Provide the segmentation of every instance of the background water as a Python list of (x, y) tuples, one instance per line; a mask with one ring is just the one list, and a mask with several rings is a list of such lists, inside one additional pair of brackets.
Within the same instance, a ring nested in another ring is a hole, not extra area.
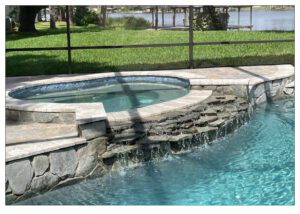
[(271, 105), (263, 105), (257, 109), (253, 118), (238, 131), (210, 145), (177, 155), (167, 157), (163, 160), (157, 160), (141, 165), (112, 172), (102, 177), (86, 180), (78, 184), (61, 188), (51, 192), (20, 202), (19, 204), (82, 204), (147, 205), (246, 205), (269, 205), (294, 205), (294, 102), (290, 100), (278, 101)]
[[(285, 30), (287, 31), (294, 30), (294, 19), (295, 17), (294, 10), (288, 10), (282, 11), (278, 10), (274, 11), (266, 10), (253, 10), (253, 18), (252, 22), (253, 26), (253, 30)], [(107, 17), (116, 17), (129, 16), (142, 17), (151, 23), (152, 21), (152, 13), (109, 13)], [(250, 25), (250, 11), (246, 11), (242, 10), (240, 13), (240, 25)], [(229, 21), (229, 25), (238, 25), (238, 11), (232, 11), (228, 13), (230, 14)], [(165, 26), (172, 26), (173, 21), (173, 13), (164, 13), (164, 22)], [(176, 26), (183, 26), (184, 13), (176, 13)], [(161, 13), (159, 13), (159, 26), (161, 26)]]

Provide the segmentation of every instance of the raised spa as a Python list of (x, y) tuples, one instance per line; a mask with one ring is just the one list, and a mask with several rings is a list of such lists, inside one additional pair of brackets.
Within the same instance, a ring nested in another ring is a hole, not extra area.
[(115, 77), (109, 77), (98, 79), (87, 80), (72, 82), (67, 82), (39, 85), (23, 88), (11, 91), (9, 95), (14, 98), (38, 102), (67, 103), (79, 103), (102, 102), (107, 113), (108, 112), (113, 112), (127, 110), (134, 108), (138, 108), (178, 98), (185, 95), (189, 92), (190, 85), (188, 80), (174, 77), (148, 76), (119, 76)]

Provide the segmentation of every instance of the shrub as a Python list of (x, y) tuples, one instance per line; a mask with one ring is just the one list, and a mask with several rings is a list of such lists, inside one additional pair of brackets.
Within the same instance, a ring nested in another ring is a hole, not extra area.
[(75, 20), (75, 25), (80, 26), (87, 26), (89, 24), (97, 24), (99, 22), (99, 18), (95, 12), (94, 11), (90, 11), (86, 6), (77, 6), (76, 8), (74, 22)]
[(150, 27), (151, 25), (148, 21), (141, 17), (128, 16), (130, 17), (125, 17), (125, 23), (124, 27), (127, 29), (144, 29)]
[(113, 27), (124, 27), (125, 23), (125, 21), (124, 17), (118, 17), (112, 18), (114, 17), (108, 17), (108, 19), (106, 21), (106, 26)]
[(124, 17), (114, 17), (116, 18), (109, 17), (106, 22), (107, 26), (114, 27), (123, 27), (126, 29), (143, 29), (147, 28), (151, 26), (151, 24), (143, 18), (142, 17), (126, 16)]

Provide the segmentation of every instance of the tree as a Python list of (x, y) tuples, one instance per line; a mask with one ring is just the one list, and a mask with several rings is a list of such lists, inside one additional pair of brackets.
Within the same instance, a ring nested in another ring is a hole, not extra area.
[(69, 20), (70, 24), (73, 24), (74, 22), (74, 7), (73, 6), (69, 6)]
[(49, 6), (50, 20), (50, 29), (56, 29), (56, 23), (55, 25), (56, 17), (55, 10), (54, 6)]
[(106, 21), (106, 14), (107, 6), (101, 6), (101, 10), (99, 18), (99, 26), (101, 27), (105, 27)]
[(213, 6), (205, 6), (204, 5), (202, 13), (201, 11), (199, 11), (195, 14), (194, 25), (195, 30), (227, 30), (228, 25), (229, 15), (227, 11), (223, 12), (217, 11), (215, 7)]
[(61, 23), (62, 19), (62, 7), (61, 6), (57, 6), (57, 21), (58, 19)]
[(61, 16), (60, 21), (66, 21), (66, 12), (65, 7), (60, 7), (60, 12)]
[(43, 10), (44, 16), (44, 22), (47, 22), (47, 10), (45, 9)]
[(19, 19), (20, 24), (19, 31), (22, 32), (35, 32), (37, 31), (35, 27), (35, 19), (37, 14), (41, 9), (47, 7), (45, 6), (20, 6), (20, 10)]
[(42, 20), (42, 10), (40, 10), (37, 15), (38, 17), (37, 18), (40, 23)]

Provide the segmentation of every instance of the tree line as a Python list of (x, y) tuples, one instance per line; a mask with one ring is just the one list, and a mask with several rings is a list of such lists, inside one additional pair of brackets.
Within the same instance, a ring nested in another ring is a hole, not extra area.
[[(46, 22), (47, 13), (46, 8), (48, 8), (50, 17), (50, 23), (49, 28), (54, 29), (56, 28), (56, 21), (66, 21), (66, 6), (19, 6), (19, 12), (18, 21), (19, 25), (18, 32), (36, 32), (35, 23), (36, 19), (39, 21), (43, 21), (42, 16)], [(70, 23), (80, 26), (84, 26), (90, 24), (97, 24), (102, 27), (105, 27), (106, 19), (106, 6), (102, 6), (99, 8), (101, 12), (97, 14), (96, 12), (91, 10), (86, 6), (70, 6), (69, 9), (70, 19)]]

